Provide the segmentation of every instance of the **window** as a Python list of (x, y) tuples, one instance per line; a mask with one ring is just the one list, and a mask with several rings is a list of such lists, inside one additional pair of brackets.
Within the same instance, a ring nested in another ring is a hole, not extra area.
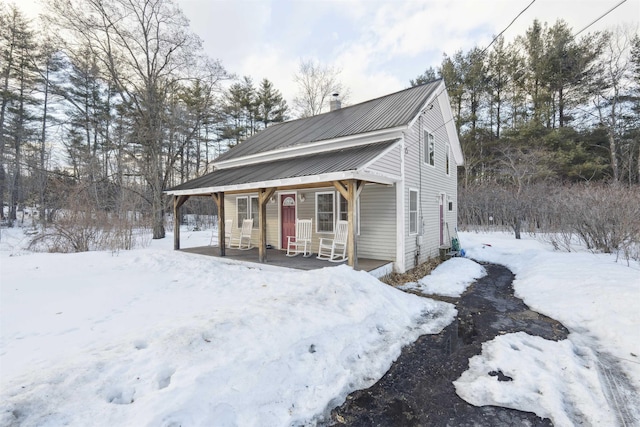
[(237, 222), (236, 226), (241, 229), (243, 221), (249, 217), (248, 197), (237, 197), (236, 200)]
[(242, 197), (237, 197), (236, 200), (237, 222), (236, 227), (241, 229), (243, 220), (249, 218), (253, 219), (253, 228), (258, 228), (259, 209), (258, 198), (257, 196), (253, 196), (249, 197), (246, 196)]
[(448, 144), (445, 149), (446, 150), (445, 165), (445, 171), (447, 175), (450, 175), (450, 148)]
[(253, 220), (253, 228), (258, 228), (259, 226), (259, 208), (258, 197), (253, 196), (251, 197), (250, 198), (250, 216)]
[(424, 133), (424, 147), (425, 157), (424, 161), (430, 165), (435, 167), (435, 140), (434, 135), (426, 131)]
[(453, 202), (450, 196), (447, 197), (448, 207), (448, 211), (451, 212), (453, 211)]
[(333, 233), (335, 220), (334, 216), (335, 210), (335, 194), (332, 192), (323, 192), (319, 193), (316, 193), (316, 233)]
[(347, 221), (348, 219), (348, 201), (341, 195), (339, 195), (340, 202), (339, 203), (339, 210), (338, 219)]
[(417, 234), (418, 230), (418, 190), (409, 190), (409, 226), (410, 224), (409, 230), (410, 234)]

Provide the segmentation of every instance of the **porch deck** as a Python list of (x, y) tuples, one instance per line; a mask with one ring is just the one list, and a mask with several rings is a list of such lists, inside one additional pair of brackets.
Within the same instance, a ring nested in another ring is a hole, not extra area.
[[(315, 254), (305, 259), (301, 254), (294, 257), (287, 257), (285, 250), (271, 249), (267, 249), (267, 265), (297, 269), (302, 270), (313, 270), (345, 264), (347, 262), (337, 263), (317, 259)], [(358, 258), (356, 270), (362, 270), (370, 273), (377, 277), (380, 277), (391, 272), (392, 261), (363, 258)], [(226, 248), (226, 254), (224, 258), (233, 260), (246, 262), (259, 263), (258, 247), (247, 250), (242, 250), (230, 248)], [(179, 249), (183, 252), (219, 257), (219, 251), (217, 246), (203, 246), (197, 247)]]

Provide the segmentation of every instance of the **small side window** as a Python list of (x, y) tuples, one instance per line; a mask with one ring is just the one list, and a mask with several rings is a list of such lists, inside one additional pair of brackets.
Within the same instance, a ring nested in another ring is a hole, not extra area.
[(418, 190), (409, 190), (409, 234), (417, 234), (418, 230)]

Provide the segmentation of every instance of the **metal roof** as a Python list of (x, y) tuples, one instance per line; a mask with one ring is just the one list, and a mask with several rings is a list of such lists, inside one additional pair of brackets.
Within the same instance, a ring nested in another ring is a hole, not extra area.
[(170, 192), (203, 188), (221, 187), (241, 184), (258, 183), (268, 181), (317, 175), (334, 172), (351, 171), (357, 170), (379, 155), (399, 140), (397, 139), (316, 154), (285, 159), (272, 162), (267, 162), (231, 168), (220, 169), (181, 184), (166, 191)]
[(435, 81), (361, 103), (307, 118), (290, 121), (268, 127), (218, 157), (216, 161), (228, 160), (278, 149), (319, 141), (389, 129), (408, 124), (418, 114), (420, 109), (443, 81), (440, 79)]

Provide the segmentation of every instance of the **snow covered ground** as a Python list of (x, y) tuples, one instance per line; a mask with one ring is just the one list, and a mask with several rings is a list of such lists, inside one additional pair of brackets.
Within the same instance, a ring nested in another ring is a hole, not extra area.
[[(342, 402), (349, 392), (372, 385), (386, 372), (403, 347), (424, 333), (437, 333), (454, 319), (453, 305), (417, 297), (384, 285), (370, 275), (342, 266), (309, 272), (257, 266), (171, 251), (172, 238), (152, 242), (149, 248), (131, 251), (70, 254), (31, 253), (22, 249), (26, 240), (19, 230), (2, 230), (0, 245), (1, 280), (0, 299), (0, 426), (89, 426), (281, 426), (311, 424)], [(183, 247), (207, 245), (211, 232), (182, 232)]]
[[(403, 346), (416, 339), (419, 334), (439, 332), (456, 314), (451, 305), (410, 295), (381, 284), (367, 274), (340, 267), (307, 272), (268, 268), (171, 251), (172, 238), (152, 242), (149, 248), (114, 254), (107, 252), (75, 254), (36, 254), (23, 250), (24, 238), (17, 230), (2, 230), (0, 247), (0, 426), (19, 425), (287, 426), (314, 423), (353, 390), (369, 386), (384, 374)], [(455, 383), (458, 394), (472, 404), (507, 406), (551, 418), (556, 425), (640, 425), (638, 394), (640, 387), (640, 263), (617, 263), (611, 255), (584, 253), (561, 253), (531, 238), (516, 241), (511, 235), (463, 233), (459, 237), (468, 257), (507, 265), (516, 274), (515, 291), (532, 309), (561, 321), (571, 332), (569, 339), (556, 343), (522, 333), (503, 335), (484, 345), (482, 354), (470, 360), (470, 368)], [(426, 292), (459, 295), (484, 269), (469, 259), (452, 259), (414, 286)], [(183, 247), (209, 244), (211, 232), (181, 232)], [(500, 381), (487, 373), (498, 369), (514, 381)]]
[[(557, 343), (522, 333), (504, 335), (484, 344), (482, 354), (471, 359), (470, 368), (455, 383), (457, 394), (474, 405), (494, 405), (534, 412), (540, 416), (551, 418), (556, 426), (592, 425), (613, 426), (640, 426), (640, 263), (615, 262), (615, 256), (588, 252), (568, 253), (555, 252), (547, 245), (527, 236), (518, 242), (511, 234), (494, 233), (490, 234), (461, 233), (460, 240), (469, 258), (502, 264), (510, 268), (516, 275), (514, 283), (515, 293), (532, 309), (562, 322), (570, 331), (569, 339)], [(500, 381), (487, 373), (500, 370), (514, 381)]]

